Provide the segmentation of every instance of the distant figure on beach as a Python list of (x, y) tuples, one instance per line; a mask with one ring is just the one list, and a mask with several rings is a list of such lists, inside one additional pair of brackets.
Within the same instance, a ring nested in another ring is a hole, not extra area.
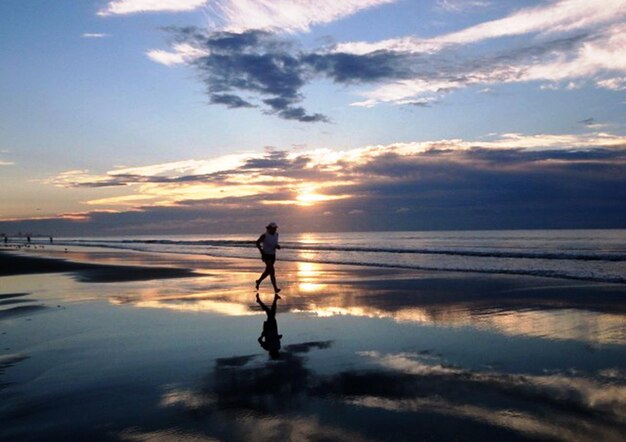
[(8, 237), (7, 235), (3, 235), (4, 239), (3, 237), (4, 244), (7, 244), (8, 242)]
[(278, 225), (274, 222), (272, 222), (266, 226), (266, 232), (259, 237), (256, 242), (257, 247), (261, 253), (262, 261), (265, 263), (266, 267), (264, 271), (258, 280), (256, 280), (256, 289), (258, 292), (261, 282), (269, 275), (273, 286), (275, 293), (278, 293), (282, 290), (277, 287), (275, 273), (274, 265), (276, 258), (276, 250), (281, 248), (278, 241), (279, 237), (277, 231)]
[(31, 238), (29, 234), (27, 237), (27, 243), (30, 244), (31, 242)]
[(274, 298), (271, 308), (268, 308), (261, 300), (257, 292), (256, 299), (257, 302), (267, 315), (267, 319), (263, 324), (263, 329), (258, 341), (262, 348), (269, 352), (270, 357), (273, 359), (278, 359), (281, 346), (280, 340), (283, 336), (278, 333), (278, 328), (276, 318), (277, 300), (281, 298), (275, 293)]
[(53, 242), (53, 238), (51, 235), (49, 239), (50, 244), (54, 243)]

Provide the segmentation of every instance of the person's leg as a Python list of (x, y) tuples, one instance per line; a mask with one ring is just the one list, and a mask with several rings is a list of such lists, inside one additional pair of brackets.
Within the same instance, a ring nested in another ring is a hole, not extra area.
[(275, 270), (273, 264), (271, 266), (270, 272), (270, 276), (271, 282), (274, 288), (275, 293), (281, 292), (280, 291), (280, 290), (277, 286), (275, 274)]
[(259, 287), (259, 286), (262, 281), (268, 276), (271, 274), (270, 266), (271, 266), (267, 261), (266, 263), (266, 267), (264, 271), (256, 282), (256, 287), (258, 291)]
[(256, 300), (257, 302), (266, 313), (269, 316), (271, 314), (271, 310), (262, 302), (258, 294), (257, 293)]

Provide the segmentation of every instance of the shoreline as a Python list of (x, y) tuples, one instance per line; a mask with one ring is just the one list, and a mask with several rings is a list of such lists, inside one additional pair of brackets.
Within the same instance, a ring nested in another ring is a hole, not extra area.
[(43, 256), (28, 256), (22, 253), (10, 251), (0, 250), (0, 277), (30, 274), (61, 273), (72, 273), (77, 280), (85, 282), (117, 282), (175, 278), (197, 276), (190, 268), (134, 266), (87, 263)]
[[(406, 307), (437, 308), (448, 306), (468, 306), (468, 308), (516, 310), (523, 309), (556, 310), (567, 308), (606, 313), (626, 314), (626, 286), (618, 283), (585, 281), (529, 275), (408, 269), (400, 267), (377, 267), (304, 261), (279, 261), (277, 273), (280, 285), (287, 289), (281, 295), (289, 295), (296, 305), (305, 302), (311, 294), (316, 296), (333, 287), (345, 287), (349, 294), (367, 290), (377, 297), (373, 305), (394, 310)], [(218, 280), (233, 279), (238, 282), (232, 294), (238, 298), (245, 286), (251, 287), (263, 265), (252, 259), (149, 252), (113, 249), (94, 250), (89, 247), (76, 247), (71, 251), (57, 249), (14, 251), (0, 250), (0, 277), (60, 273), (70, 275), (75, 281), (83, 283), (123, 283), (211, 278), (217, 275)]]
[[(471, 276), (482, 275), (486, 277), (515, 276), (526, 278), (543, 278), (555, 280), (601, 284), (611, 284), (620, 285), (626, 288), (626, 276), (610, 276), (598, 277), (594, 275), (586, 276), (565, 273), (555, 270), (534, 270), (459, 268), (446, 268), (427, 266), (362, 262), (347, 262), (339, 260), (325, 259), (309, 259), (298, 257), (297, 259), (281, 256), (279, 260), (280, 263), (308, 263), (327, 266), (345, 266), (358, 268), (373, 269), (377, 271), (400, 271), (451, 274), (467, 274)], [(84, 250), (86, 254), (90, 251), (101, 250), (120, 255), (127, 254), (153, 255), (170, 256), (166, 261), (175, 261), (183, 257), (196, 257), (197, 260), (208, 259), (220, 261), (243, 260), (250, 263), (258, 261), (256, 257), (238, 256), (223, 256), (218, 254), (144, 250), (139, 248), (121, 248), (102, 245), (72, 245), (64, 244), (60, 245), (34, 244), (35, 247), (18, 245), (3, 248), (0, 244), (0, 252), (15, 252), (22, 255), (26, 253), (39, 253), (48, 254), (52, 253), (55, 257), (60, 256), (60, 250), (70, 247), (74, 250)], [(482, 254), (470, 254), (469, 257), (482, 258)], [(621, 261), (608, 259), (608, 264)], [(603, 261), (596, 257), (592, 261)], [(397, 253), (413, 253), (401, 251)], [(427, 254), (437, 254), (435, 251)]]

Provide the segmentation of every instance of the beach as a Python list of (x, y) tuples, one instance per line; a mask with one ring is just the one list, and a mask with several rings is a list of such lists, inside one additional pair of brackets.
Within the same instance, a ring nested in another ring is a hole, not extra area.
[[(626, 428), (626, 284), (513, 274), (492, 274), (379, 267), (278, 259), (277, 274), (282, 290), (276, 317), (281, 338), (280, 358), (272, 360), (258, 342), (266, 316), (255, 300), (254, 282), (263, 268), (261, 260), (90, 247), (50, 245), (0, 249), (0, 440), (546, 440), (623, 440)], [(269, 280), (261, 286), (260, 299), (268, 305), (274, 300)]]
[(626, 0), (347, 0), (114, 0), (46, 1), (0, 0), (0, 40), (4, 67), (0, 73), (0, 442), (199, 441), (249, 442), (402, 441), (493, 441), (626, 442)]

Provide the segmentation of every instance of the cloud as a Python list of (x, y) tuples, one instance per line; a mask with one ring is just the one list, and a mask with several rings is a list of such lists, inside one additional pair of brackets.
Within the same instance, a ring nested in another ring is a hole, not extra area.
[(466, 11), (469, 9), (482, 8), (491, 5), (491, 1), (479, 0), (437, 0), (437, 8), (447, 12), (457, 13)]
[(481, 23), (458, 31), (427, 39), (422, 39), (415, 37), (407, 37), (385, 40), (373, 43), (363, 42), (348, 42), (337, 45), (334, 51), (358, 54), (363, 54), (381, 50), (387, 50), (405, 52), (432, 53), (453, 45), (467, 45), (490, 39), (536, 33), (547, 35), (577, 31), (592, 28), (623, 21), (623, 17), (626, 16), (626, 2), (622, 0), (561, 0), (542, 6), (521, 9), (504, 18)]
[(468, 58), (459, 54), (456, 60), (446, 53), (426, 56), (419, 69), (414, 68), (411, 78), (399, 79), (362, 93), (366, 100), (354, 103), (352, 105), (370, 107), (383, 102), (405, 104), (413, 100), (437, 97), (442, 93), (472, 86), (482, 86), (506, 83), (535, 82), (552, 82), (554, 87), (559, 88), (559, 83), (564, 82), (567, 89), (571, 86), (581, 87), (574, 82), (592, 80), (597, 86), (616, 89), (620, 84), (611, 76), (616, 72), (626, 72), (626, 54), (623, 49), (626, 44), (626, 26), (618, 23), (594, 35), (585, 34), (543, 42), (497, 54), (476, 55)]
[(394, 2), (397, 0), (345, 0), (339, 1), (327, 0), (246, 0), (113, 0), (98, 12), (100, 16), (123, 15), (151, 12), (184, 12), (203, 8), (211, 29), (215, 31), (242, 32), (253, 30), (263, 30), (275, 32), (285, 32), (289, 33), (310, 31), (311, 26), (325, 24), (341, 19), (367, 9)]
[(102, 33), (84, 33), (80, 36), (83, 38), (105, 38), (110, 37), (110, 34)]
[(102, 175), (94, 175), (85, 170), (69, 170), (61, 173), (48, 182), (61, 187), (99, 187), (122, 186), (129, 184), (157, 182), (168, 183), (175, 182), (204, 181), (210, 177), (219, 177), (219, 172), (242, 166), (249, 160), (263, 154), (242, 153), (226, 155), (211, 160), (187, 160), (135, 167), (119, 167)]
[[(168, 233), (187, 227), (191, 233), (203, 231), (247, 231), (266, 218), (282, 219), (295, 230), (352, 229), (357, 222), (362, 229), (401, 228), (407, 229), (508, 228), (624, 227), (625, 205), (626, 137), (600, 132), (583, 134), (544, 134), (526, 135), (513, 133), (494, 135), (477, 140), (450, 139), (368, 146), (344, 150), (325, 149), (244, 153), (207, 160), (191, 160), (135, 167), (118, 168), (98, 175), (84, 170), (65, 171), (48, 182), (66, 188), (101, 189), (84, 206), (96, 210), (60, 215), (58, 223), (54, 218), (37, 221), (38, 225), (62, 224), (75, 234), (83, 229), (103, 232), (115, 228), (117, 233), (141, 231), (155, 233)], [(26, 226), (30, 221), (16, 221), (11, 226)], [(74, 219), (82, 221), (79, 227), (68, 224)], [(409, 217), (403, 207), (415, 215)]]
[[(70, 170), (62, 173), (48, 182), (61, 187), (110, 187), (136, 185), (151, 185), (157, 190), (160, 185), (177, 187), (199, 185), (206, 189), (210, 186), (225, 187), (227, 191), (222, 197), (233, 196), (237, 188), (288, 190), (292, 188), (304, 193), (332, 181), (334, 185), (353, 184), (363, 178), (354, 175), (354, 171), (367, 165), (386, 164), (391, 160), (418, 163), (422, 161), (482, 161), (509, 162), (518, 164), (559, 158), (565, 160), (600, 160), (621, 159), (626, 145), (626, 137), (602, 132), (592, 132), (584, 134), (543, 134), (527, 135), (516, 133), (496, 134), (477, 141), (455, 139), (368, 146), (340, 151), (325, 149), (291, 152), (276, 150), (269, 150), (263, 153), (245, 153), (228, 155), (209, 160), (189, 160), (135, 167), (118, 168), (101, 175), (94, 175), (85, 170)], [(199, 192), (200, 197), (206, 196)]]
[(194, 10), (204, 5), (207, 0), (112, 0), (96, 14), (101, 16), (122, 15), (150, 12), (181, 12)]
[(626, 77), (613, 77), (615, 78), (610, 78), (599, 80), (597, 81), (597, 85), (600, 87), (611, 90), (620, 91), (626, 90)]
[(599, 123), (593, 118), (588, 118), (577, 122), (579, 123), (590, 129), (599, 129), (604, 128), (610, 126), (607, 124)]
[(488, 137), (484, 140), (471, 142), (463, 142), (459, 144), (462, 146), (478, 146), (495, 149), (517, 148), (543, 150), (558, 149), (573, 149), (597, 147), (622, 147), (625, 145), (626, 137), (603, 132), (592, 132), (583, 134), (543, 134), (529, 135), (518, 133), (511, 133), (497, 134), (493, 137)]
[[(0, 160), (0, 166), (10, 166), (15, 164), (14, 162), (10, 161), (5, 161), (1, 159)], [(5, 149), (0, 149), (0, 154), (9, 154), (10, 152), (9, 150)]]
[(164, 65), (169, 66), (186, 63), (202, 56), (209, 55), (206, 51), (185, 43), (178, 43), (173, 45), (173, 51), (155, 50), (151, 50), (146, 53), (151, 60)]
[[(173, 47), (173, 51), (152, 50), (147, 54), (152, 60), (167, 65), (186, 63), (194, 67), (205, 85), (211, 103), (225, 105), (230, 108), (251, 107), (258, 106), (263, 108), (265, 113), (272, 114), (284, 119), (305, 122), (329, 122), (329, 117), (319, 113), (309, 113), (299, 104), (304, 98), (300, 90), (315, 78), (326, 77), (338, 83), (347, 84), (366, 83), (399, 78), (407, 78), (413, 75), (411, 66), (415, 61), (413, 56), (388, 52), (363, 55), (307, 52), (303, 51), (292, 41), (280, 38), (270, 32), (254, 30), (241, 33), (225, 32), (205, 32), (196, 28), (171, 29), (177, 41)], [(433, 102), (431, 98), (411, 100), (411, 104), (425, 106)]]
[(220, 104), (224, 105), (229, 108), (237, 108), (254, 107), (256, 106), (244, 100), (237, 95), (229, 94), (212, 94), (210, 98), (211, 98), (211, 103), (216, 104)]
[[(449, 92), (475, 86), (484, 90), (495, 84), (539, 82), (542, 88), (579, 88), (589, 84), (613, 90), (623, 89), (626, 70), (626, 24), (622, 18), (626, 2), (622, 0), (611, 0), (601, 6), (592, 1), (564, 0), (549, 5), (519, 10), (504, 18), (482, 23), (456, 32), (427, 39), (407, 37), (376, 42), (355, 42), (341, 43), (329, 48), (305, 50), (292, 41), (265, 30), (245, 30), (238, 32), (206, 31), (195, 28), (172, 28), (175, 42), (171, 51), (155, 50), (147, 52), (150, 59), (166, 65), (186, 64), (194, 67), (205, 84), (210, 103), (235, 108), (258, 107), (264, 112), (284, 119), (305, 122), (326, 122), (331, 119), (324, 114), (308, 112), (302, 105), (304, 87), (317, 79), (326, 78), (340, 85), (374, 87), (355, 91), (364, 98), (353, 102), (353, 106), (370, 107), (383, 103), (426, 107), (438, 102)], [(487, 40), (512, 36), (525, 36), (525, 42), (495, 53), (490, 47), (480, 47), (475, 51), (461, 51), (459, 47)]]
[(134, 193), (86, 201), (90, 205), (113, 207), (132, 207), (144, 204), (175, 204), (180, 201), (205, 200), (212, 197), (217, 200), (264, 195), (268, 204), (291, 204), (306, 205), (325, 200), (345, 198), (341, 195), (325, 195), (319, 192), (329, 184), (322, 183), (323, 180), (336, 177), (319, 167), (310, 166), (307, 154), (292, 155), (279, 151), (269, 151), (264, 154), (248, 154), (230, 155), (210, 160), (192, 160), (130, 168), (119, 168), (102, 175), (93, 175), (84, 170), (72, 170), (61, 173), (48, 182), (61, 187), (88, 188), (98, 188), (132, 186)]
[[(349, 85), (410, 78), (415, 75), (413, 66), (418, 62), (416, 56), (389, 52), (358, 55), (353, 54), (306, 52), (299, 49), (293, 41), (283, 39), (264, 31), (249, 31), (242, 33), (220, 32), (207, 33), (195, 28), (172, 29), (178, 41), (173, 46), (174, 51), (153, 50), (146, 53), (152, 60), (169, 66), (184, 63), (194, 67), (205, 84), (210, 103), (225, 105), (230, 108), (262, 107), (265, 113), (275, 115), (283, 119), (305, 122), (328, 122), (330, 118), (320, 113), (308, 113), (300, 104), (304, 98), (300, 90), (316, 78), (326, 77), (337, 83)], [(426, 107), (437, 101), (434, 97), (414, 97), (404, 100), (403, 104)], [(451, 86), (447, 83), (433, 87), (434, 91)]]
[(263, 30), (275, 32), (308, 32), (313, 25), (326, 24), (374, 7), (395, 2), (397, 0), (318, 0), (314, 1), (306, 0), (220, 0), (208, 3), (209, 17), (213, 29), (237, 33), (253, 30)]
[[(342, 54), (365, 55), (384, 53), (402, 54), (412, 74), (401, 78), (391, 76), (374, 90), (361, 92), (366, 99), (352, 104), (359, 106), (370, 107), (380, 103), (408, 104), (417, 99), (435, 98), (444, 92), (476, 85), (485, 86), (496, 84), (540, 81), (551, 82), (557, 89), (562, 81), (565, 88), (580, 87), (590, 80), (595, 86), (616, 90), (624, 88), (623, 76), (626, 72), (626, 25), (623, 18), (626, 14), (625, 0), (597, 1), (563, 0), (543, 6), (521, 9), (503, 18), (482, 23), (451, 33), (425, 39), (411, 36), (374, 42), (345, 42), (336, 45), (331, 51)], [(526, 45), (498, 53), (490, 52), (487, 47), (481, 47), (471, 56), (459, 51), (459, 47), (492, 39), (529, 35), (533, 37)], [(408, 58), (410, 54), (421, 56), (412, 60)]]
[[(211, 103), (225, 105), (230, 108), (252, 107), (263, 104), (264, 113), (273, 114), (284, 119), (305, 122), (326, 122), (329, 118), (319, 113), (308, 113), (299, 104), (303, 99), (300, 89), (309, 81), (312, 73), (308, 66), (294, 50), (294, 46), (291, 42), (279, 39), (265, 31), (251, 31), (243, 33), (219, 32), (207, 34), (195, 28), (179, 29), (177, 37), (181, 40), (174, 52), (169, 53), (152, 51), (148, 54), (152, 59), (167, 64), (187, 62), (195, 67), (205, 85)], [(260, 97), (260, 103), (254, 104), (240, 94), (252, 94)]]

